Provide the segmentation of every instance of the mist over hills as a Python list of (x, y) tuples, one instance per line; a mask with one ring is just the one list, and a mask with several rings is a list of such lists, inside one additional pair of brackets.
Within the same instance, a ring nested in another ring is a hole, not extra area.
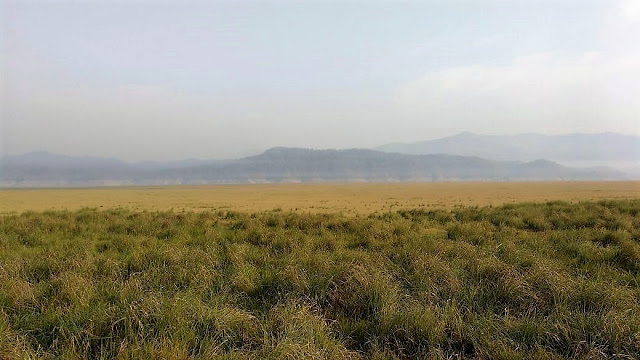
[(146, 162), (133, 164), (113, 159), (62, 156), (43, 152), (7, 157), (3, 158), (0, 176), (0, 187), (80, 186), (196, 184), (268, 183), (289, 182), (416, 181), (499, 181), (524, 180), (619, 180), (630, 179), (626, 173), (606, 168), (575, 168), (564, 166), (548, 160), (520, 161), (496, 161), (473, 156), (463, 156), (443, 154), (415, 155), (392, 153), (363, 149), (335, 150), (317, 150), (279, 147), (270, 149), (259, 155), (234, 160), (218, 161), (192, 160), (168, 162)]
[(380, 146), (374, 149), (379, 151), (418, 155), (445, 153), (453, 155), (472, 156), (501, 161), (530, 161), (538, 159), (546, 159), (572, 166), (583, 165), (605, 165), (609, 166), (627, 163), (640, 163), (640, 137), (636, 136), (611, 133), (587, 134), (546, 135), (538, 134), (523, 134), (510, 136), (484, 135), (465, 132), (452, 136), (434, 140), (406, 143), (393, 143)]

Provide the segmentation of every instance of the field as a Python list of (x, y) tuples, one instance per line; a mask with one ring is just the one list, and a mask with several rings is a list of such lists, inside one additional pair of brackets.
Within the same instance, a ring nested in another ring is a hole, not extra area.
[(495, 206), (507, 203), (555, 201), (575, 201), (609, 199), (627, 199), (640, 198), (640, 182), (525, 182), (481, 183), (458, 182), (436, 183), (386, 183), (312, 184), (280, 184), (189, 186), (91, 188), (61, 189), (32, 189), (0, 190), (0, 214), (25, 211), (62, 210), (76, 210), (84, 208), (125, 208), (133, 210), (192, 210), (196, 211), (225, 210), (252, 212), (279, 209), (286, 211), (321, 213), (340, 212), (347, 214), (365, 214), (403, 209), (421, 209), (451, 208), (457, 206)]
[[(614, 183), (610, 187), (584, 183), (574, 187), (562, 184), (451, 184), (363, 186), (357, 198), (371, 200), (371, 208), (362, 203), (349, 204), (352, 185), (326, 185), (328, 195), (316, 191), (317, 187), (229, 187), (231, 196), (239, 191), (256, 202), (238, 207), (220, 188), (205, 188), (207, 195), (195, 196), (201, 189), (175, 188), (167, 189), (102, 189), (4, 191), (3, 212), (16, 211), (60, 197), (54, 207), (121, 206), (129, 198), (132, 209), (98, 209), (30, 211), (0, 216), (0, 359), (58, 358), (65, 359), (213, 359), (314, 359), (477, 358), (481, 359), (640, 358), (640, 199), (631, 200), (525, 203), (486, 207), (465, 206), (514, 202), (529, 199), (637, 197), (636, 183)], [(157, 208), (174, 207), (175, 211), (140, 211), (152, 203)], [(226, 206), (237, 209), (284, 208), (259, 212), (231, 211)], [(309, 194), (309, 198), (287, 197), (288, 191)], [(415, 210), (385, 211), (393, 206)], [(154, 199), (149, 196), (155, 192), (166, 192)], [(204, 203), (217, 209), (207, 212)]]
[(222, 358), (323, 359), (340, 358), (504, 358), (640, 358), (640, 182), (574, 182), (452, 183), (417, 184), (305, 184), (0, 190), (0, 359), (49, 358), (155, 359)]

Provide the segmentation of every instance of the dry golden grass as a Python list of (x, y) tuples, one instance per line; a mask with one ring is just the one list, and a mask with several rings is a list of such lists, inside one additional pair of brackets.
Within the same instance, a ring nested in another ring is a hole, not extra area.
[(126, 208), (134, 210), (212, 210), (257, 211), (277, 209), (319, 213), (336, 212), (367, 214), (371, 212), (413, 208), (450, 208), (456, 206), (481, 206), (523, 202), (539, 202), (557, 200), (569, 201), (640, 198), (640, 182), (455, 182), (433, 183), (359, 183), (337, 184), (283, 184), (135, 187), (52, 189), (12, 189), (0, 190), (0, 213), (62, 209), (73, 210), (83, 208)]

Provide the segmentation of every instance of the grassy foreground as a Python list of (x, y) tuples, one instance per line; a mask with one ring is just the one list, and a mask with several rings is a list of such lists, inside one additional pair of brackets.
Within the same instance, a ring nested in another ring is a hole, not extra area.
[(300, 214), (276, 211), (251, 214), (234, 212), (132, 212), (125, 210), (95, 210), (35, 212), (0, 217), (0, 358), (113, 358), (128, 359), (245, 358), (300, 359), (343, 358), (479, 358), (483, 359), (554, 358), (640, 358), (640, 200), (506, 205), (499, 207), (403, 211), (357, 217), (334, 214)]

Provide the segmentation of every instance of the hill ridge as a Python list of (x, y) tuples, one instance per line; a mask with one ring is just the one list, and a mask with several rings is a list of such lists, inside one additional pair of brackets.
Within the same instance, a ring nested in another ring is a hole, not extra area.
[(412, 142), (395, 142), (382, 145), (374, 148), (379, 151), (418, 155), (438, 153), (444, 153), (463, 156), (476, 155), (482, 158), (504, 161), (529, 161), (541, 158), (570, 165), (580, 162), (618, 162), (623, 161), (640, 162), (640, 137), (638, 136), (608, 132), (591, 134), (583, 133), (575, 133), (555, 135), (548, 135), (533, 133), (510, 135), (487, 135), (468, 132), (462, 132), (451, 136), (431, 140)]
[(261, 154), (235, 160), (189, 164), (168, 163), (147, 167), (124, 163), (117, 163), (110, 166), (96, 166), (80, 163), (73, 166), (50, 164), (22, 164), (14, 157), (12, 161), (4, 161), (0, 178), (0, 185), (4, 187), (37, 186), (150, 185), (191, 184), (273, 183), (282, 182), (303, 182), (366, 181), (370, 182), (391, 181), (497, 181), (544, 180), (623, 180), (629, 179), (624, 173), (605, 168), (593, 169), (577, 169), (561, 165), (552, 161), (541, 159), (527, 162), (517, 161), (496, 161), (473, 156), (462, 156), (446, 154), (414, 155), (381, 152), (369, 149), (327, 149), (321, 150), (298, 148), (277, 147), (266, 150)]

